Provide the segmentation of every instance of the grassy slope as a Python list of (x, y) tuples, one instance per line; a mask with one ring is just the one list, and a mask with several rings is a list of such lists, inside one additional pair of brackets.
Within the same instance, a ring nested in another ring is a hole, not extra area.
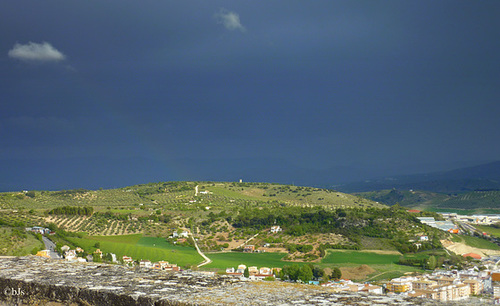
[(370, 252), (359, 251), (329, 250), (328, 249), (327, 256), (318, 264), (323, 268), (335, 266), (340, 267), (356, 267), (364, 264), (368, 265), (376, 271), (368, 276), (366, 280), (375, 281), (386, 279), (399, 277), (409, 272), (422, 272), (423, 270), (417, 267), (407, 266), (397, 264), (398, 260), (401, 255), (391, 254), (378, 254)]
[(400, 256), (395, 254), (379, 254), (370, 252), (356, 251), (332, 250), (328, 250), (328, 252), (324, 259), (320, 262), (323, 264), (333, 264), (338, 265), (349, 264), (362, 265), (360, 264), (375, 265), (396, 264)]
[(132, 257), (135, 260), (147, 259), (153, 261), (159, 261), (164, 260), (181, 266), (197, 264), (203, 261), (203, 258), (198, 254), (194, 248), (189, 247), (177, 246), (166, 243), (165, 239), (161, 238), (147, 237), (142, 237), (142, 235), (128, 235), (124, 236), (95, 236), (83, 238), (69, 238), (70, 241), (86, 250), (95, 250), (94, 246), (96, 242), (100, 242), (100, 249), (105, 253), (109, 252), (114, 253), (120, 258), (125, 255)]
[(464, 235), (453, 235), (453, 239), (451, 239), (455, 242), (459, 242), (464, 243), (469, 246), (482, 249), (499, 250), (500, 250), (500, 246), (497, 245), (491, 242), (481, 238)]
[(500, 228), (496, 228), (491, 226), (481, 225), (474, 225), (476, 228), (491, 235), (496, 237), (500, 237)]
[(252, 253), (228, 252), (226, 253), (210, 253), (206, 254), (213, 262), (205, 266), (204, 265), (204, 269), (210, 269), (214, 268), (221, 269), (225, 270), (225, 268), (232, 267), (236, 268), (239, 264), (244, 264), (248, 266), (267, 267), (271, 268), (278, 267), (282, 268), (285, 264), (292, 264), (281, 260), (286, 254), (282, 253)]
[(28, 233), (23, 233), (26, 234), (26, 238), (20, 238), (17, 236), (12, 235), (12, 228), (5, 226), (0, 226), (0, 254), (3, 255), (17, 256), (21, 256), (29, 254), (35, 248), (44, 249), (44, 244), (33, 235)]

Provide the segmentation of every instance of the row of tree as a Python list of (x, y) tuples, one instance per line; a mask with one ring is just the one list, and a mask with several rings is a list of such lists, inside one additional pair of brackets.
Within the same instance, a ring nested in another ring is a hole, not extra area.
[(319, 279), (327, 280), (332, 279), (337, 280), (341, 278), (342, 274), (339, 268), (335, 267), (329, 275), (325, 274), (325, 270), (311, 264), (304, 265), (300, 266), (297, 264), (290, 265), (285, 265), (282, 269), (278, 274), (278, 278), (282, 280), (287, 280), (296, 282), (300, 281), (304, 283), (307, 283), (312, 280), (321, 280)]
[(87, 216), (91, 216), (93, 213), (93, 207), (87, 206), (88, 207), (67, 206), (61, 206), (63, 207), (58, 207), (53, 209), (48, 212), (48, 214), (53, 215), (72, 215)]

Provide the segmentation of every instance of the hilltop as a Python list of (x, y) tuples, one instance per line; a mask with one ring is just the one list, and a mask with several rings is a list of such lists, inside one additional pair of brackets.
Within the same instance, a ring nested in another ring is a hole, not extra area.
[[(107, 206), (135, 206), (139, 204), (148, 205), (174, 205), (178, 203), (188, 203), (192, 200), (200, 200), (207, 199), (216, 204), (223, 204), (227, 207), (232, 206), (234, 201), (240, 203), (249, 201), (253, 203), (264, 204), (280, 203), (289, 206), (359, 207), (382, 207), (381, 205), (369, 200), (347, 194), (326, 189), (269, 183), (243, 183), (221, 182), (162, 182), (137, 185), (122, 188), (103, 190), (104, 189), (94, 190), (79, 189), (55, 191), (31, 191), (31, 193), (23, 192), (8, 192), (0, 193), (0, 208), (20, 208), (33, 209), (52, 208), (65, 205), (94, 206), (100, 207)], [(198, 185), (198, 193), (195, 192)]]
[[(219, 214), (223, 212), (227, 215), (237, 215), (241, 209), (288, 207), (311, 208), (315, 207), (330, 210), (340, 208), (381, 208), (386, 206), (363, 198), (326, 189), (266, 183), (195, 182), (164, 182), (138, 185), (115, 189), (103, 190), (91, 190), (81, 189), (54, 191), (32, 191), (0, 193), (0, 209), (21, 212), (14, 216), (6, 214), (2, 217), (7, 221), (11, 218), (27, 225), (35, 225), (39, 223), (53, 223), (67, 230), (92, 234), (126, 234), (143, 233), (153, 235), (166, 235), (171, 233), (171, 227), (187, 227), (191, 216), (202, 221), (215, 213)], [(79, 207), (92, 207), (94, 213), (90, 215), (62, 212), (53, 209), (64, 206)], [(143, 220), (151, 220), (158, 223), (153, 227)], [(229, 222), (220, 222), (229, 227)]]

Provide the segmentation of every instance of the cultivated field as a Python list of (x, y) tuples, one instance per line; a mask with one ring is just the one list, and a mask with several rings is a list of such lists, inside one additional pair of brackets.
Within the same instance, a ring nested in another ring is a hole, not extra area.
[(177, 246), (167, 243), (164, 238), (146, 237), (142, 237), (142, 235), (128, 235), (124, 236), (91, 236), (83, 238), (78, 238), (72, 237), (68, 238), (75, 246), (79, 246), (86, 250), (96, 250), (96, 243), (99, 243), (100, 250), (104, 253), (115, 253), (118, 259), (125, 255), (131, 257), (135, 260), (147, 259), (153, 261), (167, 261), (182, 266), (200, 264), (204, 259), (191, 247)]
[(500, 228), (496, 228), (491, 226), (482, 225), (478, 226), (479, 225), (474, 225), (475, 227), (481, 231), (485, 232), (491, 235), (496, 237), (500, 237)]

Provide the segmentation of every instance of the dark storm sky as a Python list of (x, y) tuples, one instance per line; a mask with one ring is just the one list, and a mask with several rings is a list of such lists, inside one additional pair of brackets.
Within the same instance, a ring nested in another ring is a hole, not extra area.
[(165, 170), (165, 180), (179, 179), (178, 159), (206, 160), (277, 159), (304, 169), (325, 169), (331, 167), (359, 165), (369, 168), (405, 172), (406, 168), (457, 162), (498, 160), (500, 155), (500, 1), (119, 1), (18, 1), (0, 1), (0, 159), (4, 164), (37, 161), (41, 163), (94, 158), (110, 160), (141, 158), (157, 161)]

